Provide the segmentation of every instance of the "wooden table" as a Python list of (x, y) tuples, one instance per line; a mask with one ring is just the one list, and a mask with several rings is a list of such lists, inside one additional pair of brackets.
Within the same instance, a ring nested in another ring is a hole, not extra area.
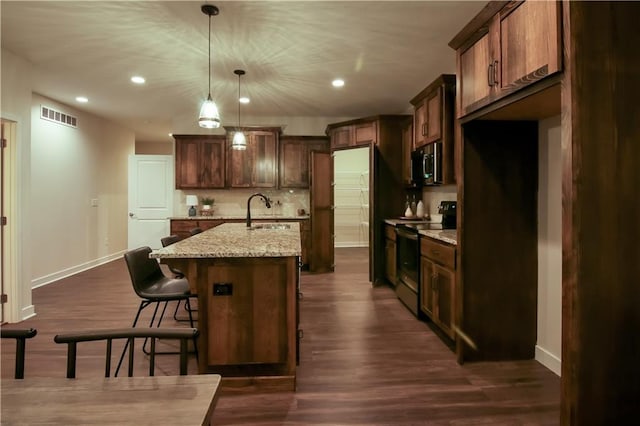
[(217, 398), (218, 387), (221, 379), (220, 374), (203, 375), (101, 378), (28, 378), (21, 380), (3, 379), (1, 385), (1, 416), (2, 425), (32, 425), (36, 424), (65, 425), (109, 424), (118, 425), (209, 425)]

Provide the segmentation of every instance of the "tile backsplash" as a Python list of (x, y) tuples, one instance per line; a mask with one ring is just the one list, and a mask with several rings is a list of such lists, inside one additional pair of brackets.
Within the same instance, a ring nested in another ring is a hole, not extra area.
[(260, 197), (254, 198), (251, 202), (251, 209), (252, 215), (275, 215), (296, 216), (298, 208), (309, 212), (309, 191), (302, 189), (281, 190), (253, 188), (252, 189), (206, 190), (176, 190), (174, 197), (174, 216), (179, 217), (188, 215), (189, 206), (185, 203), (186, 195), (197, 195), (199, 200), (205, 196), (215, 199), (213, 207), (215, 215), (242, 216), (246, 215), (247, 200), (252, 194), (261, 193), (268, 197), (272, 202), (272, 208), (268, 209)]
[(457, 201), (457, 187), (454, 185), (444, 185), (440, 186), (423, 188), (422, 194), (422, 198), (425, 208), (425, 212), (428, 212), (432, 220), (436, 222), (441, 220), (441, 214), (438, 214), (438, 208), (442, 200), (443, 201)]

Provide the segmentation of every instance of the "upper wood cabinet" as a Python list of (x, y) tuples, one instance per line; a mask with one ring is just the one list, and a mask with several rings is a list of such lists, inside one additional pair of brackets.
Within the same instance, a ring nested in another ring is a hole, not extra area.
[(378, 130), (376, 120), (363, 119), (352, 122), (332, 124), (327, 127), (327, 135), (330, 137), (332, 150), (345, 148), (349, 148), (363, 146), (369, 146), (378, 142)]
[(329, 138), (320, 136), (283, 136), (280, 138), (279, 151), (279, 188), (308, 188), (310, 184), (309, 167), (310, 154), (312, 151), (325, 152), (329, 152)]
[(412, 185), (412, 171), (411, 156), (413, 149), (413, 124), (411, 119), (407, 119), (402, 128), (402, 153), (403, 157), (402, 162), (402, 180), (405, 185)]
[(247, 142), (246, 150), (235, 150), (231, 148), (232, 139), (236, 128), (225, 128), (228, 132), (227, 141), (227, 186), (231, 188), (247, 188), (251, 187), (262, 188), (277, 188), (277, 150), (280, 128), (243, 129)]
[(413, 145), (414, 149), (418, 148), (429, 143), (440, 141), (446, 136), (449, 136), (448, 132), (453, 122), (454, 112), (455, 87), (456, 81), (455, 75), (444, 74), (440, 76), (410, 101), (414, 108), (414, 132)]
[(483, 15), (479, 15), (451, 41), (450, 46), (457, 50), (458, 73), (460, 77), (458, 117), (461, 117), (548, 76), (562, 70), (561, 14), (560, 9), (562, 2), (530, 1), (512, 1), (503, 7), (499, 2), (492, 3), (480, 13), (494, 13), (484, 19), (484, 25), (479, 24)]
[(443, 184), (455, 184), (454, 161), (454, 131), (456, 84), (456, 75), (442, 74), (410, 101), (414, 107), (413, 130), (413, 150), (428, 144), (438, 142), (442, 143), (443, 154), (442, 158)]
[(175, 149), (176, 173), (176, 189), (202, 189), (225, 188), (225, 135), (174, 135), (176, 143)]

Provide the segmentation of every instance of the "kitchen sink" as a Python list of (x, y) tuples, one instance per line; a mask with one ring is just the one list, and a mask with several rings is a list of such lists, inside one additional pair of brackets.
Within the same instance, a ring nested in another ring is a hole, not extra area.
[(262, 224), (258, 223), (260, 224), (255, 224), (250, 227), (250, 229), (266, 229), (273, 230), (290, 229), (292, 225), (288, 224), (276, 223), (270, 223)]

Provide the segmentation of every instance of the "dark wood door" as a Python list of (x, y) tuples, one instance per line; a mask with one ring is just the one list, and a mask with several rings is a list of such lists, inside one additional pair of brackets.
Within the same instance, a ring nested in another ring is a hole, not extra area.
[(433, 263), (433, 284), (435, 288), (435, 317), (438, 325), (452, 340), (455, 336), (453, 330), (454, 296), (454, 291), (455, 275), (453, 271), (447, 269), (440, 265)]
[(490, 35), (487, 33), (466, 50), (460, 53), (459, 62), (460, 77), (459, 98), (459, 103), (458, 118), (482, 105), (486, 104), (492, 92), (491, 81), (488, 68), (491, 62)]
[(225, 147), (225, 137), (215, 140), (205, 140), (201, 142), (201, 161), (200, 188), (224, 188), (225, 184), (225, 164), (226, 160)]
[(249, 160), (253, 163), (252, 184), (253, 187), (267, 188), (275, 188), (277, 185), (277, 140), (276, 136), (273, 132), (261, 131), (255, 131), (251, 133), (251, 147), (247, 149), (252, 154)]
[(176, 138), (176, 171), (176, 189), (191, 189), (200, 187), (200, 141), (196, 139), (188, 139), (184, 140)]
[(536, 82), (541, 79), (560, 70), (562, 60), (560, 24), (560, 2), (548, 2), (526, 1), (519, 3), (514, 3), (514, 7), (509, 6), (500, 13), (500, 62), (495, 64), (496, 68), (496, 73), (500, 78), (496, 83), (499, 89), (499, 96), (504, 95)]
[(281, 188), (299, 188), (308, 187), (309, 183), (307, 151), (304, 140), (298, 139), (282, 139), (280, 145), (279, 171), (280, 185)]
[(422, 256), (420, 259), (420, 303), (421, 311), (434, 321), (434, 269), (435, 265), (434, 262)]
[(311, 238), (312, 238), (309, 269), (313, 272), (325, 272), (334, 270), (334, 238), (333, 181), (333, 158), (331, 154), (327, 153), (311, 152), (311, 175), (310, 198)]
[(424, 142), (429, 143), (437, 141), (442, 139), (442, 106), (443, 102), (442, 91), (442, 87), (438, 87), (425, 101), (427, 114), (426, 117), (426, 122), (424, 132)]

